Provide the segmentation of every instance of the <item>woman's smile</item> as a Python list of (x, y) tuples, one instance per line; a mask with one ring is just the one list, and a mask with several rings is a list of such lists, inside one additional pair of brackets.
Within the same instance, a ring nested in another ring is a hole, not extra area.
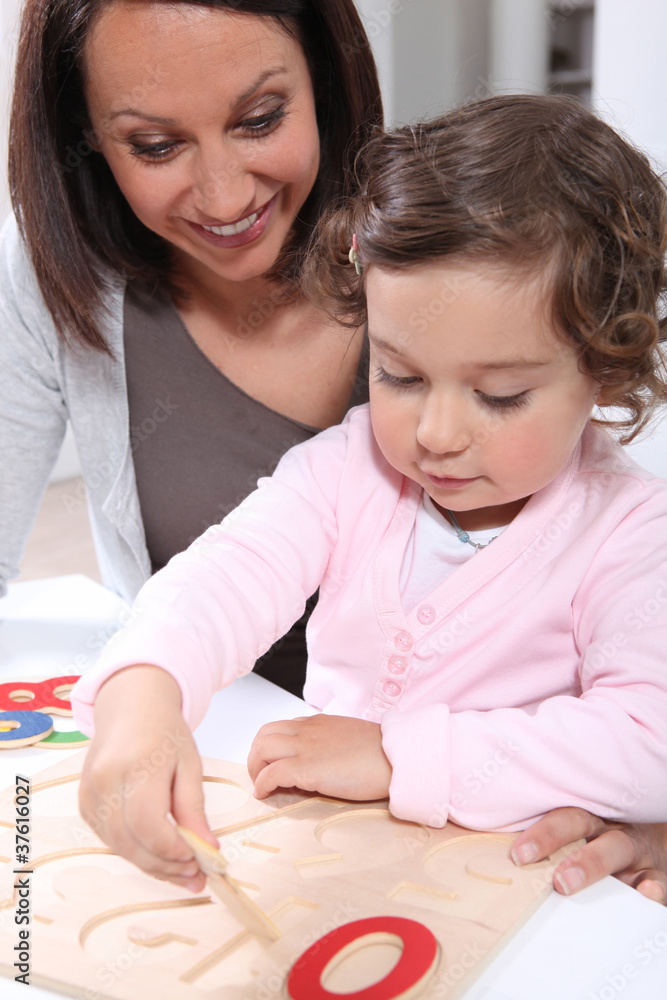
[(269, 223), (278, 198), (277, 193), (261, 208), (233, 223), (210, 225), (203, 224), (186, 220), (197, 234), (212, 245), (221, 248), (234, 248), (251, 243), (263, 235)]

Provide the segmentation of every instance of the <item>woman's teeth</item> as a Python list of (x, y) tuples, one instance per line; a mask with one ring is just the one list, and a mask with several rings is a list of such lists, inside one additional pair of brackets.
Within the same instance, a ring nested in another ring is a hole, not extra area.
[(218, 226), (203, 226), (203, 228), (216, 235), (223, 236), (229, 236), (239, 234), (250, 228), (258, 220), (259, 211), (233, 224)]

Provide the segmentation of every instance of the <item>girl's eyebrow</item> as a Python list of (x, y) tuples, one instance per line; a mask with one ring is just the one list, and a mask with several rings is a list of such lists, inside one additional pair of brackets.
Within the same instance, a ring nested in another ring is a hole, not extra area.
[(397, 347), (377, 337), (368, 330), (368, 339), (378, 349), (383, 350), (398, 356), (404, 356), (404, 352)]
[(479, 363), (474, 364), (474, 367), (485, 370), (519, 369), (541, 367), (551, 364), (551, 359), (533, 359), (517, 358), (515, 359), (510, 359)]
[[(495, 361), (471, 363), (472, 367), (484, 371), (489, 370), (520, 369), (542, 367), (550, 364), (552, 359), (537, 358), (533, 359), (520, 357)], [(369, 340), (376, 348), (387, 352), (399, 357), (405, 357), (405, 353), (399, 348), (375, 336), (369, 330), (368, 335)]]
[[(107, 120), (109, 123), (121, 116), (130, 116), (168, 127), (176, 127), (179, 123), (174, 119), (148, 114), (138, 109), (130, 107), (124, 107), (112, 113)], [(231, 109), (232, 112), (242, 105), (254, 95), (267, 80), (274, 76), (283, 74), (287, 72), (287, 67), (279, 66), (264, 71), (250, 87), (236, 99)]]

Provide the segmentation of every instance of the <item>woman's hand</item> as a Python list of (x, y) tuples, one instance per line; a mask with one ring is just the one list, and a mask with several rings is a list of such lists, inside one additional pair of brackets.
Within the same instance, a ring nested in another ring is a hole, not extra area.
[(202, 890), (206, 881), (191, 851), (178, 834), (167, 814), (218, 847), (205, 819), (201, 762), (191, 733), (182, 716), (180, 690), (172, 677), (158, 667), (137, 665), (114, 674), (100, 689), (94, 708), (95, 735), (87, 754), (80, 783), (80, 807), (83, 818), (112, 849), (155, 877), (167, 879), (194, 892)]
[(336, 797), (365, 801), (385, 798), (388, 794), (392, 768), (383, 751), (380, 725), (362, 720), (321, 714), (316, 716), (271, 723), (262, 727), (254, 739), (248, 759), (248, 769), (255, 786), (254, 793), (257, 798), (263, 798), (278, 787), (289, 788), (294, 787)]
[(611, 874), (637, 889), (648, 898), (664, 904), (667, 900), (667, 824), (620, 824), (607, 822), (579, 808), (570, 807), (553, 810), (517, 837), (512, 848), (512, 857), (517, 865), (542, 860), (558, 849), (577, 839), (586, 838), (588, 843), (558, 865), (553, 876), (554, 886), (558, 892), (569, 895)]

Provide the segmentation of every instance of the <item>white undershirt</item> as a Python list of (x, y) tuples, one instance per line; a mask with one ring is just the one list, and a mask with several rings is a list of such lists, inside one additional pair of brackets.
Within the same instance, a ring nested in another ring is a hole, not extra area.
[[(399, 583), (403, 610), (408, 613), (461, 565), (466, 562), (476, 554), (476, 549), (470, 544), (461, 541), (446, 516), (439, 511), (425, 491), (405, 551), (400, 572)], [(472, 542), (486, 544), (499, 535), (504, 527), (469, 532)]]

